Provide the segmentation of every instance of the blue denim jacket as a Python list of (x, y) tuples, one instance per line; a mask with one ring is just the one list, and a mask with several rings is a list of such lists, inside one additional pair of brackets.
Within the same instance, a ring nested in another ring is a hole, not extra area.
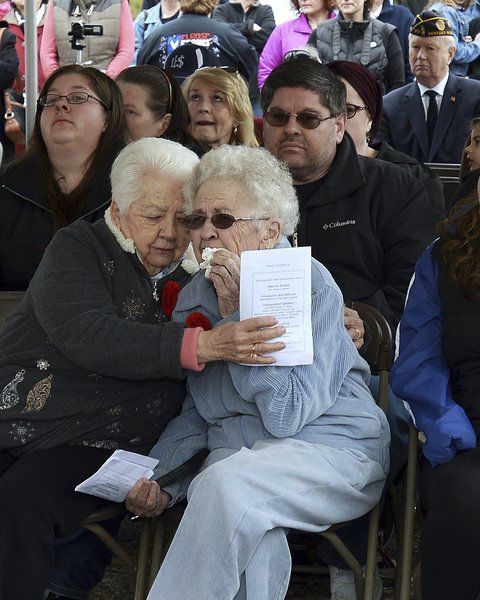
[(468, 42), (464, 40), (468, 34), (469, 24), (474, 16), (480, 16), (480, 11), (477, 6), (478, 15), (473, 15), (459, 7), (458, 9), (446, 5), (440, 1), (431, 6), (431, 10), (434, 10), (451, 21), (455, 40), (456, 52), (453, 60), (450, 66), (450, 71), (454, 74), (460, 76), (467, 76), (468, 72), (469, 64), (480, 57), (480, 45), (475, 42)]

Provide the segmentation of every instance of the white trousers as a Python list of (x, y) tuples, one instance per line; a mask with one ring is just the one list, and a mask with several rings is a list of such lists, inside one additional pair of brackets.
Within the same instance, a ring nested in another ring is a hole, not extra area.
[(364, 515), (380, 498), (385, 478), (382, 466), (356, 450), (338, 449), (293, 439), (276, 439), (257, 442), (251, 449), (244, 448), (225, 458), (226, 450), (213, 451), (209, 458), (209, 465), (193, 480), (188, 493), (188, 506), (147, 600), (278, 600), (285, 597), (290, 577), (291, 561), (286, 538), (286, 528), (312, 532), (325, 530), (333, 523), (346, 521)]

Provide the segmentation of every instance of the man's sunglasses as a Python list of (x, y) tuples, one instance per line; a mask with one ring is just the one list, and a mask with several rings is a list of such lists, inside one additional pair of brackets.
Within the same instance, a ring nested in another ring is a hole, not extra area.
[(275, 109), (268, 110), (265, 114), (265, 119), (269, 125), (276, 127), (283, 127), (287, 125), (291, 117), (295, 117), (302, 128), (307, 129), (316, 129), (320, 124), (322, 122), (336, 117), (338, 115), (330, 115), (326, 117), (322, 117), (317, 114), (310, 112), (302, 112), (298, 114), (292, 114), (282, 110), (273, 108)]
[(209, 217), (203, 214), (192, 213), (192, 214), (184, 216), (182, 219), (184, 226), (191, 230), (197, 230), (201, 228), (209, 218), (216, 229), (229, 229), (235, 222), (240, 221), (268, 220), (268, 217), (235, 217), (232, 215), (225, 213), (216, 213)]

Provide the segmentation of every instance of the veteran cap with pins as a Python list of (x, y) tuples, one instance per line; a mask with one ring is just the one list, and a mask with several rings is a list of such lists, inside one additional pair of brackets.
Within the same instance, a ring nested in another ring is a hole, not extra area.
[(410, 32), (412, 35), (416, 35), (422, 37), (454, 36), (453, 32), (452, 25), (449, 19), (441, 16), (439, 13), (429, 10), (416, 15), (415, 19), (411, 27)]

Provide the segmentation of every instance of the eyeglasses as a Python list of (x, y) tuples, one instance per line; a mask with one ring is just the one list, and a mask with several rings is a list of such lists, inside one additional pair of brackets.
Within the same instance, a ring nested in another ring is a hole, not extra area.
[(225, 213), (216, 213), (209, 217), (203, 214), (193, 213), (182, 218), (183, 225), (191, 230), (197, 230), (201, 228), (210, 217), (212, 225), (218, 229), (229, 229), (235, 222), (240, 221), (268, 220), (268, 217), (235, 217), (232, 215)]
[(86, 92), (73, 92), (66, 95), (51, 94), (47, 94), (39, 98), (38, 102), (41, 106), (46, 107), (53, 107), (61, 98), (65, 98), (69, 104), (73, 104), (73, 105), (85, 103), (90, 99), (92, 99), (98, 102), (105, 107), (105, 104), (100, 100), (94, 96)]
[(318, 127), (321, 122), (337, 117), (337, 115), (330, 115), (326, 117), (321, 117), (317, 114), (309, 112), (302, 112), (298, 114), (292, 114), (280, 109), (271, 109), (265, 113), (265, 118), (268, 124), (275, 127), (282, 127), (287, 125), (291, 117), (295, 117), (302, 128), (309, 129), (314, 129)]
[(368, 110), (368, 107), (364, 105), (361, 105), (347, 104), (347, 119), (349, 119), (354, 118), (358, 111)]

